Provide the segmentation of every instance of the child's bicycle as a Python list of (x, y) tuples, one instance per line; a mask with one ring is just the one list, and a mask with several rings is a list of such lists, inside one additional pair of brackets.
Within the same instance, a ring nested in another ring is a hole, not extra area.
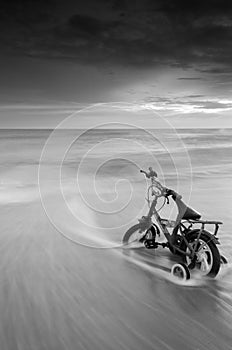
[[(139, 171), (143, 173), (151, 180), (151, 184), (148, 188), (147, 193), (147, 200), (149, 208), (148, 214), (140, 219), (138, 224), (131, 227), (125, 234), (123, 238), (123, 244), (127, 245), (133, 242), (142, 242), (147, 249), (155, 249), (159, 246), (166, 247), (174, 254), (179, 255), (183, 260), (179, 263), (174, 264), (171, 270), (172, 274), (182, 279), (190, 279), (190, 270), (196, 269), (204, 276), (214, 277), (218, 274), (221, 264), (227, 263), (227, 259), (220, 254), (217, 245), (220, 244), (217, 235), (219, 227), (223, 222), (217, 221), (208, 221), (200, 220), (201, 215), (186, 205), (181, 199), (182, 197), (174, 191), (165, 187), (158, 181), (156, 172), (151, 167), (148, 172), (141, 170)], [(178, 208), (178, 214), (175, 221), (168, 220), (161, 218), (156, 208), (158, 198), (164, 197), (164, 204), (169, 204), (169, 195), (174, 200)], [(156, 235), (160, 236), (161, 230), (167, 241), (162, 243), (156, 242)], [(210, 233), (204, 227), (209, 224), (214, 226), (214, 232)], [(152, 217), (155, 218), (156, 224), (152, 222)], [(173, 228), (170, 235), (168, 228)], [(152, 201), (150, 196), (154, 196)]]

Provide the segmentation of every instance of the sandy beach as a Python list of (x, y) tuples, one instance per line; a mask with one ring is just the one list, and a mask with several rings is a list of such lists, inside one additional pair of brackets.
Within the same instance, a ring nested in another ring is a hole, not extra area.
[[(185, 284), (175, 283), (170, 277), (168, 270), (175, 260), (168, 250), (145, 251), (141, 248), (126, 254), (121, 248), (104, 249), (87, 247), (82, 244), (77, 244), (64, 237), (56, 228), (49, 218), (42, 205), (36, 177), (42, 142), (36, 144), (34, 150), (27, 148), (32, 139), (23, 142), (19, 151), (14, 145), (18, 143), (16, 137), (10, 138), (4, 139), (6, 147), (2, 155), (1, 184), (0, 280), (0, 334), (1, 350), (54, 350), (58, 349), (75, 350), (109, 349), (206, 350), (231, 350), (232, 342), (231, 322), (232, 298), (232, 279), (231, 264), (222, 269), (215, 280), (206, 280), (193, 279)], [(223, 163), (220, 150), (213, 152), (219, 158), (211, 160), (211, 174), (194, 177), (191, 204), (207, 218), (216, 218), (225, 222), (219, 235), (222, 244), (220, 248), (230, 262), (232, 258), (232, 248), (230, 227), (231, 205), (231, 176), (227, 169), (218, 178), (217, 167)], [(57, 200), (57, 193), (49, 181), (53, 174), (50, 168), (48, 178), (48, 190), (46, 200), (54, 210), (58, 222), (62, 222), (69, 233), (68, 238), (85, 239), (83, 235), (75, 236), (82, 227), (73, 226), (72, 222), (63, 222), (62, 208)], [(83, 217), (88, 218), (90, 209), (81, 208), (76, 196), (68, 185), (67, 197)], [(97, 222), (108, 226), (126, 218), (124, 213), (119, 214), (115, 217), (109, 216), (108, 221), (95, 213)], [(119, 245), (123, 233), (121, 229), (116, 229), (109, 241)], [(142, 181), (136, 179), (132, 188), (138, 188), (138, 196), (144, 198)], [(204, 171), (205, 162), (204, 151), (201, 151), (203, 162), (199, 171)], [(187, 182), (182, 180), (183, 193), (187, 193)], [(192, 156), (194, 170), (197, 163), (196, 152)], [(100, 230), (95, 231), (98, 240)], [(33, 160), (34, 164), (29, 163), (28, 158)], [(65, 176), (65, 184), (70, 183)], [(106, 190), (101, 194), (107, 196)], [(71, 174), (68, 168), (66, 174)]]

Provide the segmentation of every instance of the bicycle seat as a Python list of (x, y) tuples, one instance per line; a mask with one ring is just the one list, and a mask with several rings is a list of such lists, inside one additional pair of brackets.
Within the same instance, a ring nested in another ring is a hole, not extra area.
[(201, 215), (191, 208), (190, 207), (186, 207), (186, 209), (183, 216), (182, 215), (182, 220), (199, 220), (201, 217)]
[(201, 217), (201, 215), (197, 212), (191, 208), (186, 205), (180, 198), (176, 196), (174, 199), (175, 203), (176, 202), (178, 209), (178, 215), (176, 221), (176, 222), (180, 222), (182, 220), (199, 220)]

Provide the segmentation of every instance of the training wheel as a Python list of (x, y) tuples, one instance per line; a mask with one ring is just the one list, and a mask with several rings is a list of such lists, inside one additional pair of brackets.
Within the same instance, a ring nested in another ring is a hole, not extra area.
[(227, 264), (228, 262), (226, 258), (222, 255), (220, 255), (220, 263), (223, 265)]
[(189, 269), (186, 264), (182, 263), (178, 263), (173, 265), (171, 270), (171, 274), (176, 277), (183, 280), (187, 280), (190, 279), (190, 273)]

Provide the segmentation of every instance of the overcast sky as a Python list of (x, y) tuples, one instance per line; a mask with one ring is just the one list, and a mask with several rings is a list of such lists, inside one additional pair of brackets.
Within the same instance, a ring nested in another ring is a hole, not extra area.
[(135, 109), (154, 110), (167, 117), (175, 127), (231, 127), (232, 97), (232, 2), (221, 0), (188, 1), (184, 0), (136, 0), (87, 0), (83, 1), (73, 0), (11, 0), (0, 6), (0, 127), (54, 127), (66, 116), (84, 106), (100, 102), (120, 101), (134, 103)]

